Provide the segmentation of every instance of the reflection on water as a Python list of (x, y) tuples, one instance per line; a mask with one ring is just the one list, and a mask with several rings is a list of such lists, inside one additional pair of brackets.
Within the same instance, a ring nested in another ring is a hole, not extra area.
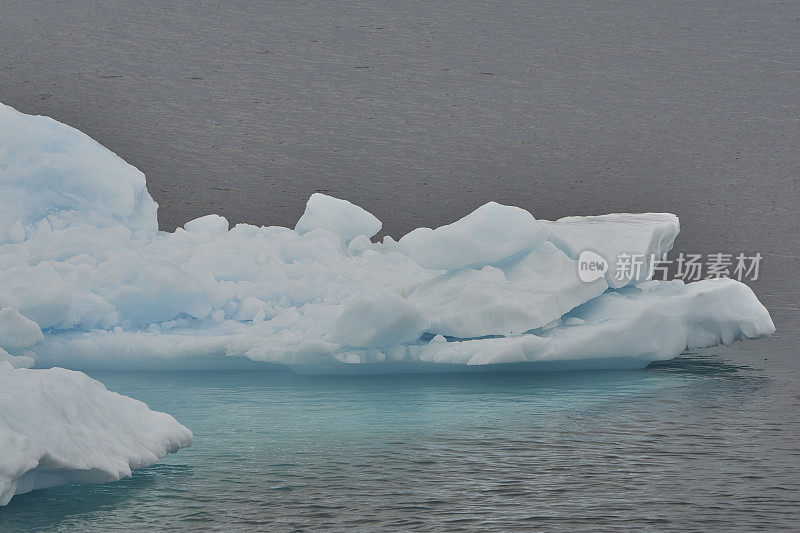
[(736, 364), (722, 359), (718, 356), (687, 352), (681, 356), (670, 360), (662, 361), (654, 361), (648, 365), (648, 369), (681, 373), (706, 375), (729, 374), (734, 374), (730, 378), (737, 377), (747, 379), (754, 379), (751, 373), (754, 369), (747, 365)]
[(59, 487), (16, 497), (0, 514), (0, 530), (105, 531), (111, 523), (122, 529), (141, 528), (182, 531), (204, 528), (232, 530), (296, 527), (356, 527), (363, 529), (478, 526), (482, 527), (583, 528), (594, 525), (639, 528), (743, 528), (790, 526), (795, 523), (800, 475), (797, 422), (787, 414), (798, 412), (798, 396), (782, 367), (765, 365), (762, 354), (741, 352), (735, 363), (712, 353), (694, 353), (638, 371), (579, 372), (544, 374), (459, 374), (353, 377), (310, 377), (264, 372), (94, 372), (109, 388), (147, 401), (151, 407), (170, 412), (195, 432), (195, 445), (121, 482), (98, 486)]

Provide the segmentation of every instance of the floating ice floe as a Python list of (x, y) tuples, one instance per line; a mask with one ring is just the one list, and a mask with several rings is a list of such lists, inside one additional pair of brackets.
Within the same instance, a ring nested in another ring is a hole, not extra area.
[[(658, 258), (671, 249), (679, 230), (678, 218), (666, 213), (620, 214), (541, 221), (522, 209), (490, 202), (455, 223), (433, 229), (419, 228), (396, 240), (371, 241), (382, 225), (372, 214), (350, 202), (314, 193), (294, 229), (237, 224), (231, 228), (225, 218), (212, 214), (189, 222), (172, 233), (157, 231), (156, 205), (148, 193), (141, 173), (82, 133), (49, 118), (26, 115), (0, 105), (0, 308), (9, 308), (0, 321), (31, 320), (41, 331), (42, 337), (30, 326), (26, 342), (0, 340), (7, 357), (27, 358), (38, 366), (60, 365), (75, 368), (188, 368), (273, 363), (305, 372), (379, 372), (517, 368), (634, 368), (677, 355), (686, 349), (769, 335), (775, 330), (768, 313), (748, 287), (732, 280), (707, 280), (693, 283), (649, 281), (651, 261), (627, 277), (617, 277), (618, 258), (624, 254)], [(579, 276), (578, 259), (587, 250), (607, 263), (606, 272), (586, 281)]]
[(0, 505), (6, 505), (14, 495), (34, 490), (71, 483), (106, 483), (131, 475), (131, 470), (152, 465), (167, 454), (192, 445), (192, 433), (168, 414), (152, 411), (144, 403), (109, 391), (100, 383), (79, 372), (59, 368), (34, 370), (16, 369), (7, 361), (0, 361)]

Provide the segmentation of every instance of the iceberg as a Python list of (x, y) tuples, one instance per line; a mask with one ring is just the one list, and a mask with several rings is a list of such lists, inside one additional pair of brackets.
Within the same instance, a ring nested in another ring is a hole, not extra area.
[[(691, 283), (650, 281), (652, 261), (670, 250), (680, 229), (677, 216), (667, 213), (617, 214), (541, 221), (522, 208), (489, 202), (458, 221), (436, 228), (418, 228), (399, 238), (373, 241), (382, 224), (373, 214), (347, 201), (315, 192), (294, 228), (234, 224), (214, 213), (193, 220), (172, 232), (157, 231), (157, 207), (140, 172), (77, 130), (46, 117), (30, 116), (0, 104), (0, 349), (19, 366), (125, 369), (248, 367), (266, 363), (291, 367), (299, 372), (370, 373), (479, 369), (640, 368), (654, 360), (672, 358), (686, 349), (767, 336), (775, 330), (768, 312), (748, 287), (733, 280), (707, 280)], [(586, 281), (578, 271), (582, 252), (598, 254), (609, 266), (605, 273)], [(627, 277), (616, 276), (621, 256), (640, 255), (648, 262)]]
[(44, 488), (72, 483), (106, 483), (131, 475), (131, 470), (152, 465), (167, 454), (191, 445), (193, 437), (191, 432), (168, 414), (152, 411), (144, 403), (109, 391), (100, 383), (80, 372), (56, 368), (42, 370), (16, 369), (8, 362), (0, 361), (0, 505), (6, 505), (14, 495)]

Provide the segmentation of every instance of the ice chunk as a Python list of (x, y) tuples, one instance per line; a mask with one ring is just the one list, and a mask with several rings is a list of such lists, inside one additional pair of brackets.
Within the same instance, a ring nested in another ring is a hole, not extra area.
[(22, 224), (19, 220), (10, 227), (9, 233), (9, 238), (12, 243), (18, 244), (24, 241), (26, 237), (26, 232)]
[(27, 318), (36, 322), (43, 329), (55, 325), (66, 318), (72, 303), (72, 292), (63, 279), (48, 262), (42, 262), (34, 266), (18, 266), (0, 272), (0, 307), (9, 307), (14, 308)]
[(498, 365), (510, 363), (529, 363), (531, 355), (540, 352), (548, 345), (548, 341), (538, 336), (529, 334), (520, 336), (480, 339), (442, 343), (429, 343), (423, 346), (410, 348), (408, 356), (411, 360), (417, 363), (431, 363), (448, 366), (457, 365), (479, 366), (490, 365)]
[(0, 311), (0, 348), (13, 353), (21, 351), (26, 351), (45, 342), (39, 325), (35, 322), (24, 317), (15, 308), (2, 308)]
[(541, 221), (550, 231), (550, 240), (575, 260), (579, 259), (582, 252), (588, 251), (597, 253), (605, 259), (609, 267), (606, 273), (606, 280), (611, 288), (617, 288), (628, 284), (650, 279), (654, 258), (658, 260), (671, 249), (680, 230), (678, 217), (669, 213), (647, 213), (635, 214), (625, 213), (594, 216), (574, 216), (562, 218), (554, 222), (548, 221)]
[(166, 258), (155, 255), (150, 256), (126, 252), (117, 255), (97, 266), (98, 281), (95, 287), (96, 292), (112, 305), (126, 319), (138, 324), (146, 324), (165, 321), (184, 314), (199, 318), (205, 318), (211, 314), (215, 287), (206, 287), (197, 277), (189, 275)]
[(211, 214), (197, 218), (186, 223), (183, 228), (192, 233), (208, 233), (217, 234), (226, 233), (229, 229), (229, 223), (224, 217), (215, 214)]
[(442, 343), (438, 342), (408, 346), (401, 351), (384, 349), (380, 352), (355, 352), (361, 362), (370, 364), (333, 367), (300, 367), (301, 372), (377, 373), (434, 370), (431, 364), (450, 367), (454, 365), (482, 366), (515, 363), (537, 370), (602, 369), (625, 369), (642, 368), (653, 361), (673, 358), (685, 350), (730, 343), (741, 338), (760, 338), (772, 334), (775, 329), (769, 314), (746, 285), (729, 278), (691, 283), (650, 281), (616, 292), (607, 292), (571, 312), (566, 324), (539, 332), (511, 337), (489, 338)]
[(5, 505), (15, 495), (43, 488), (71, 483), (103, 483), (129, 476), (132, 469), (149, 466), (168, 454), (192, 444), (192, 433), (168, 414), (152, 411), (144, 403), (109, 391), (100, 383), (79, 372), (56, 368), (45, 370), (13, 369), (8, 363), (0, 362), (0, 483), (0, 505)]
[(238, 306), (234, 318), (238, 321), (253, 321), (256, 316), (260, 313), (262, 313), (262, 321), (264, 317), (264, 310), (265, 302), (254, 297), (248, 296), (243, 299)]
[[(83, 133), (47, 117), (26, 115), (0, 103), (0, 198), (4, 199), (0, 213), (0, 244), (10, 241), (16, 242), (20, 234), (17, 222), (26, 227), (37, 223), (45, 217), (50, 217), (65, 225), (91, 224), (98, 227), (123, 225), (137, 232), (153, 233), (157, 230), (156, 205), (146, 189), (145, 178), (141, 172)], [(14, 239), (10, 234), (14, 227)]]
[(575, 307), (603, 293), (608, 286), (603, 278), (587, 283), (580, 280), (576, 263), (551, 243), (546, 242), (502, 270), (494, 267), (485, 267), (479, 270), (467, 269), (439, 276), (415, 288), (409, 299), (429, 313), (431, 324), (430, 332), (463, 338), (497, 335), (511, 336), (544, 326)]
[(383, 239), (384, 240), (380, 243), (380, 247), (385, 250), (392, 250), (396, 249), (397, 245), (397, 241), (395, 241), (393, 237), (389, 235), (385, 235)]
[(537, 358), (544, 360), (578, 360), (592, 358), (618, 359), (618, 364), (639, 361), (642, 367), (651, 361), (668, 359), (677, 356), (684, 350), (731, 343), (742, 338), (756, 339), (770, 335), (776, 330), (768, 312), (746, 285), (732, 279), (711, 279), (688, 284), (678, 280), (668, 282), (654, 281), (644, 282), (617, 292), (609, 292), (572, 311), (569, 316), (585, 321), (583, 325), (555, 328), (544, 335), (552, 342)]
[(545, 241), (548, 236), (547, 230), (528, 212), (521, 208), (489, 202), (456, 222), (435, 229), (425, 228), (418, 228), (403, 236), (398, 243), (398, 249), (426, 268), (449, 271), (471, 267), (478, 268), (488, 265), (496, 265), (512, 257), (526, 253)]
[(347, 303), (336, 324), (337, 331), (344, 344), (357, 347), (374, 347), (395, 345), (415, 342), (430, 326), (430, 322), (420, 308), (391, 291), (382, 290), (360, 295)]
[(368, 250), (373, 249), (373, 244), (367, 236), (362, 234), (352, 239), (348, 245), (348, 249), (352, 253), (358, 254)]
[[(4, 349), (0, 348), (0, 364), (5, 362), (9, 364), (14, 368), (31, 368), (35, 363), (34, 358), (28, 355), (12, 355), (5, 351)], [(29, 354), (33, 352), (25, 352)]]
[(382, 227), (380, 220), (366, 210), (347, 201), (318, 193), (314, 193), (307, 202), (305, 211), (297, 223), (295, 229), (299, 234), (304, 234), (316, 229), (326, 229), (336, 234), (346, 242), (360, 235), (364, 235), (368, 238), (376, 234)]

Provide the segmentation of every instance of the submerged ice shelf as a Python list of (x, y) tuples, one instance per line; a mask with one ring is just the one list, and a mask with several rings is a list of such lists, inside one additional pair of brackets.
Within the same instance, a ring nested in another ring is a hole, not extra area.
[[(709, 280), (692, 283), (647, 281), (646, 273), (619, 280), (607, 274), (586, 283), (578, 277), (577, 258), (586, 249), (601, 255), (613, 268), (620, 253), (660, 256), (671, 248), (680, 228), (677, 217), (667, 213), (621, 214), (542, 221), (520, 208), (489, 202), (457, 222), (436, 229), (418, 228), (398, 240), (371, 241), (382, 223), (367, 211), (344, 200), (314, 193), (295, 229), (237, 224), (233, 228), (219, 215), (202, 216), (171, 233), (157, 231), (157, 205), (149, 195), (143, 174), (79, 131), (46, 117), (30, 116), (0, 104), (0, 338), (0, 356), (19, 366), (90, 368), (182, 368), (240, 364), (243, 359), (285, 365), (304, 372), (368, 372), (429, 371), (469, 367), (488, 369), (519, 363), (538, 368), (632, 368), (677, 355), (685, 349), (766, 336), (775, 330), (768, 313), (748, 287), (733, 280)], [(2, 336), (12, 322), (28, 333)]]

